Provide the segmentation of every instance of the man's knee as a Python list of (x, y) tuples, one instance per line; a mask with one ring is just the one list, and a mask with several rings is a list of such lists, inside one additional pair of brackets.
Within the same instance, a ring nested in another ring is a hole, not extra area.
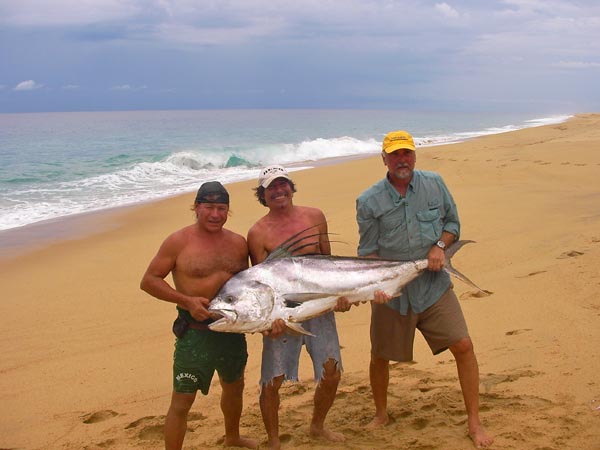
[(387, 367), (389, 363), (389, 360), (381, 358), (372, 354), (371, 353), (371, 357), (370, 364), (375, 367)]
[(449, 347), (450, 351), (452, 352), (455, 357), (471, 353), (474, 351), (472, 342), (470, 337), (464, 337)]
[(341, 376), (341, 372), (339, 366), (339, 362), (332, 358), (329, 358), (323, 365), (323, 376), (321, 382), (335, 383), (339, 383)]
[(273, 396), (277, 394), (282, 384), (284, 379), (284, 375), (275, 377), (268, 382), (262, 384), (261, 387), (260, 398), (263, 398)]
[(171, 412), (179, 416), (183, 416), (187, 415), (193, 404), (195, 400), (196, 394), (189, 393), (181, 393), (173, 392), (170, 408)]
[(238, 394), (242, 395), (245, 385), (244, 377), (243, 376), (238, 379), (232, 382), (226, 382), (220, 378), (220, 383), (223, 391), (229, 393)]

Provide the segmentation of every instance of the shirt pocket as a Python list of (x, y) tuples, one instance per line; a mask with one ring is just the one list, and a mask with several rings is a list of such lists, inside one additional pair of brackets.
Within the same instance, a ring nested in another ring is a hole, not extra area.
[(426, 210), (418, 211), (416, 215), (418, 220), (422, 244), (424, 248), (430, 246), (440, 238), (442, 231), (442, 224), (440, 211), (437, 209)]
[(381, 236), (388, 239), (393, 236), (406, 231), (406, 225), (402, 207), (397, 209), (393, 209), (383, 214), (380, 218), (380, 223), (381, 231), (380, 229)]

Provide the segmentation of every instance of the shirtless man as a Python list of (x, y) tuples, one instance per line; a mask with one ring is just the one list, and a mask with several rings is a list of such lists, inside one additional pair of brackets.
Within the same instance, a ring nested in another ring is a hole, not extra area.
[[(244, 334), (218, 333), (206, 328), (210, 320), (207, 308), (210, 301), (229, 278), (248, 267), (248, 254), (246, 240), (241, 236), (223, 228), (229, 213), (229, 194), (219, 182), (206, 182), (199, 188), (192, 210), (196, 212), (197, 222), (173, 233), (163, 242), (156, 255), (150, 263), (141, 281), (140, 287), (155, 298), (177, 304), (178, 316), (172, 328), (176, 336), (173, 371), (173, 391), (170, 405), (165, 422), (165, 446), (167, 450), (182, 448), (187, 426), (187, 416), (199, 390), (207, 396), (213, 375), (217, 371), (222, 389), (221, 404), (225, 426), (224, 445), (251, 448), (257, 448), (259, 442), (239, 435), (239, 424), (243, 405), (244, 371), (247, 359), (246, 342)], [(171, 272), (175, 288), (164, 280)]]
[[(270, 333), (263, 337), (263, 353), (262, 357), (260, 407), (268, 438), (269, 449), (280, 449), (278, 408), (280, 403), (279, 390), (284, 380), (298, 380), (298, 364), (302, 344), (306, 346), (313, 362), (315, 380), (318, 384), (314, 396), (314, 407), (309, 435), (339, 442), (346, 440), (341, 433), (334, 432), (324, 427), (325, 418), (334, 401), (342, 370), (340, 349), (334, 314), (330, 313), (304, 322), (301, 326), (316, 336), (282, 335), (286, 327), (282, 320), (276, 321)], [(301, 236), (307, 236), (301, 245), (312, 243), (296, 253), (330, 254), (331, 250), (327, 235), (326, 218), (320, 209), (294, 205), (292, 200), (295, 186), (287, 171), (282, 166), (269, 166), (261, 171), (256, 195), (260, 203), (269, 208), (269, 212), (255, 223), (248, 232), (248, 240), (251, 262), (255, 265), (265, 260), (270, 253), (291, 236), (306, 230)], [(335, 311), (346, 311), (351, 307), (346, 298), (340, 298)], [(319, 236), (308, 237), (318, 233)]]

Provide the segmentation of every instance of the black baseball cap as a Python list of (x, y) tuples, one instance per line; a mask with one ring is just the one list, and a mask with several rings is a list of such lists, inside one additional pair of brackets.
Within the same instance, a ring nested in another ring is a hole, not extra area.
[(229, 204), (229, 196), (228, 192), (225, 188), (220, 182), (216, 181), (211, 181), (202, 184), (197, 193), (195, 203), (220, 203)]

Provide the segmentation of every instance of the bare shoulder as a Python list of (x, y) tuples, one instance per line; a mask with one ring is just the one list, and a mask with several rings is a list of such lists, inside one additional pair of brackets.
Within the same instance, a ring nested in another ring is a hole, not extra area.
[(187, 226), (176, 231), (170, 234), (162, 243), (161, 248), (168, 251), (176, 251), (184, 247), (189, 240), (190, 235), (193, 231), (192, 226)]
[(321, 209), (315, 207), (303, 206), (298, 206), (298, 211), (306, 220), (314, 225), (317, 225), (326, 223), (326, 219), (325, 215)]
[(227, 229), (223, 229), (224, 236), (227, 241), (231, 242), (232, 245), (241, 246), (246, 247), (246, 238), (241, 235), (237, 233)]
[(248, 242), (258, 240), (268, 232), (268, 228), (266, 216), (264, 216), (253, 224), (248, 231), (247, 238)]

